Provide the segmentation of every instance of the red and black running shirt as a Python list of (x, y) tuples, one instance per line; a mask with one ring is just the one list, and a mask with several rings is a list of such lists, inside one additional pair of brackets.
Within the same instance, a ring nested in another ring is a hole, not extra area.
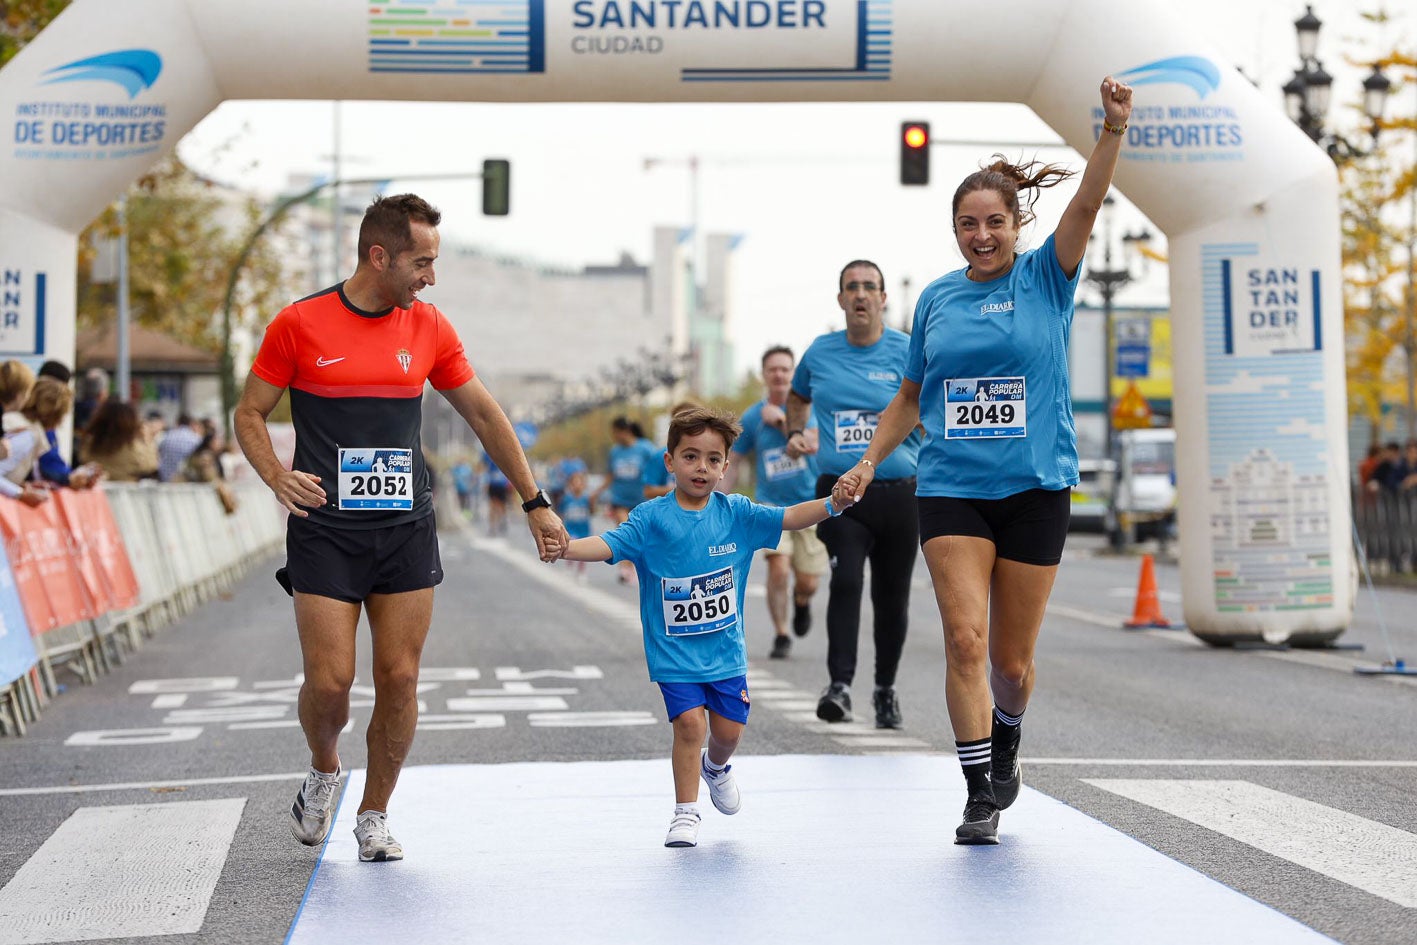
[[(254, 375), (276, 387), (289, 388), (296, 439), (294, 469), (319, 476), (328, 501), (323, 508), (310, 510), (310, 521), (343, 528), (364, 529), (400, 524), (425, 517), (432, 512), (431, 485), (421, 449), (421, 403), (426, 381), (439, 391), (457, 388), (475, 376), (455, 329), (435, 306), (416, 300), (409, 311), (397, 307), (378, 313), (359, 310), (346, 298), (342, 283), (286, 306), (268, 327), (252, 368)], [(412, 450), (412, 510), (340, 510), (337, 506), (339, 448), (395, 448)]]

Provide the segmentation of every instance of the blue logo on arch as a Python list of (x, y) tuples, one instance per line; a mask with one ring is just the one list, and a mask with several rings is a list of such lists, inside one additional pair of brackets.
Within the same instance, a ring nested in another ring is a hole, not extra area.
[(51, 77), (43, 84), (52, 84), (77, 81), (105, 81), (112, 82), (124, 88), (131, 100), (140, 92), (153, 86), (162, 70), (162, 59), (156, 52), (145, 49), (128, 49), (115, 51), (78, 60), (47, 70), (44, 74)]
[(1196, 56), (1178, 56), (1159, 60), (1119, 73), (1118, 78), (1133, 86), (1164, 83), (1179, 83), (1194, 90), (1200, 99), (1204, 99), (1220, 85), (1221, 72), (1210, 60)]

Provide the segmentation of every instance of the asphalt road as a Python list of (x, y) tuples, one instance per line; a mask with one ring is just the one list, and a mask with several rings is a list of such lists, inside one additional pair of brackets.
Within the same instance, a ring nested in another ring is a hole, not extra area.
[[(1071, 538), (1038, 651), (1039, 683), (1025, 722), (1023, 753), (1027, 785), (1324, 934), (1349, 945), (1411, 945), (1417, 929), (1417, 678), (1357, 676), (1351, 668), (1395, 655), (1417, 659), (1417, 632), (1410, 618), (1417, 596), (1401, 590), (1362, 591), (1353, 628), (1338, 641), (1363, 650), (1297, 651), (1215, 649), (1180, 631), (1125, 631), (1137, 582), (1138, 558), (1103, 555), (1096, 535)], [(129, 942), (278, 942), (284, 940), (311, 880), (319, 852), (295, 845), (282, 821), (307, 760), (295, 718), (298, 663), (290, 604), (271, 577), (276, 561), (255, 569), (231, 594), (157, 633), (133, 658), (91, 687), (71, 681), (25, 738), (0, 739), (0, 886), (10, 881), (79, 808), (244, 798), (235, 832), (199, 932), (124, 938)], [(613, 568), (592, 565), (582, 586), (564, 565), (540, 566), (522, 534), (495, 543), (468, 531), (444, 534), (445, 573), (424, 663), (423, 719), (410, 766), (666, 759), (670, 737), (659, 696), (644, 672), (633, 589), (615, 584)], [(830, 727), (813, 719), (810, 703), (825, 681), (824, 592), (814, 604), (818, 624), (786, 660), (766, 660), (770, 636), (757, 568), (746, 609), (756, 699), (741, 755), (953, 755), (953, 742), (944, 710), (939, 623), (922, 564), (917, 568), (909, 638), (898, 685), (906, 729), (879, 734), (867, 724)], [(363, 767), (362, 729), (369, 716), (367, 633), (363, 633), (351, 731), (341, 746), (346, 769)], [(1179, 618), (1177, 571), (1163, 561), (1157, 571), (1163, 609)], [(860, 704), (869, 701), (870, 634), (862, 636)], [(952, 807), (933, 826), (947, 843), (959, 814)]]

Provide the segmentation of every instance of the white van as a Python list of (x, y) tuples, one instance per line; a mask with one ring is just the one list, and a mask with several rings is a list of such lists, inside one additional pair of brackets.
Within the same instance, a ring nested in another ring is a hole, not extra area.
[(1171, 427), (1121, 430), (1118, 435), (1120, 458), (1116, 505), (1120, 528), (1135, 541), (1153, 537), (1166, 541), (1174, 528), (1177, 497), (1176, 478), (1175, 431)]

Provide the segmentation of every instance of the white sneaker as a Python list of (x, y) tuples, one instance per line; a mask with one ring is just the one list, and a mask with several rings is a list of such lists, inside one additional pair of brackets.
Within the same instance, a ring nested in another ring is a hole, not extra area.
[(741, 795), (730, 765), (726, 765), (717, 775), (711, 773), (707, 766), (707, 750), (705, 749), (701, 757), (701, 777), (709, 788), (710, 798), (715, 808), (725, 815), (734, 815), (741, 809)]
[(358, 815), (354, 833), (359, 845), (359, 859), (364, 862), (377, 862), (403, 860), (403, 852), (401, 844), (392, 837), (388, 829), (386, 813), (378, 811), (367, 811)]
[(676, 810), (667, 835), (665, 843), (665, 847), (693, 847), (697, 845), (697, 840), (701, 819), (700, 815), (692, 812)]
[(320, 773), (311, 768), (291, 808), (291, 832), (300, 843), (311, 846), (324, 842), (332, 824), (334, 801), (340, 782), (342, 770), (338, 769), (331, 775)]

